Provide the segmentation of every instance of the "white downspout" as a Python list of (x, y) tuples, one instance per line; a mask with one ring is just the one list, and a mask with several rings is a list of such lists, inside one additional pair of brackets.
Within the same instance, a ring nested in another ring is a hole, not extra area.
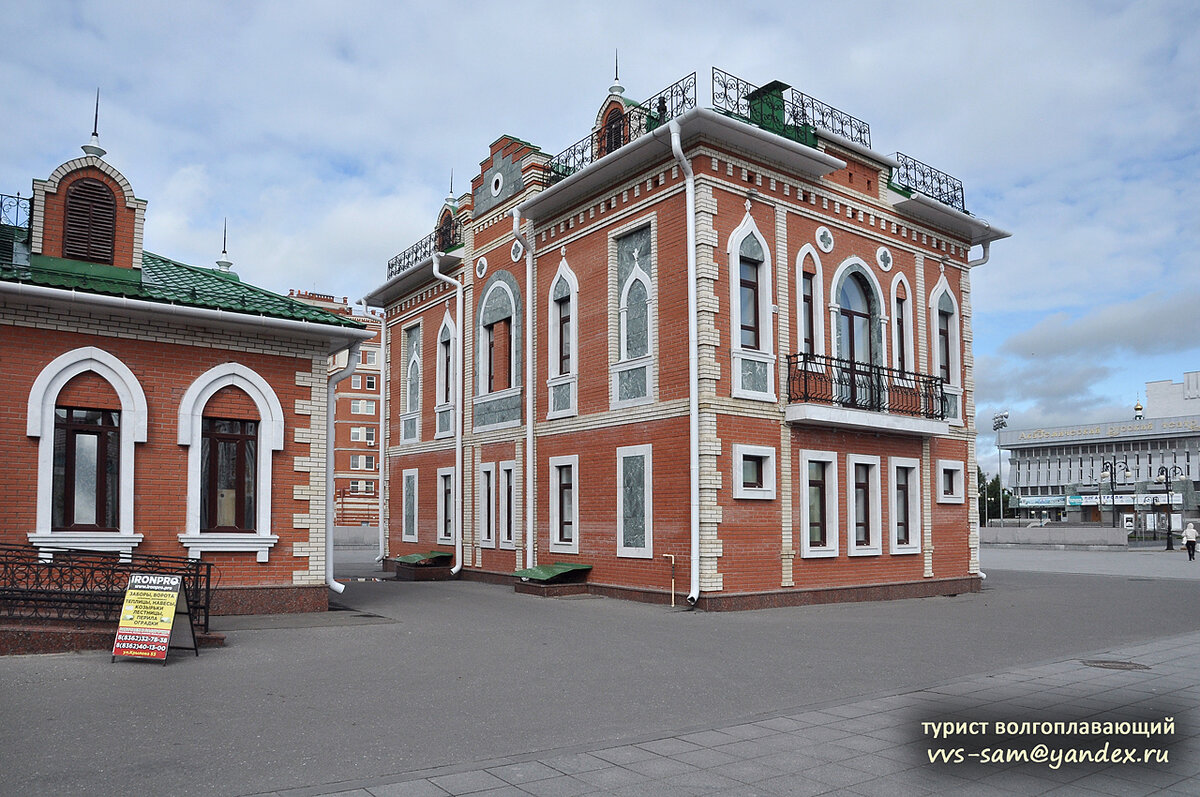
[(982, 266), (988, 262), (990, 255), (990, 241), (984, 241), (982, 244), (983, 250), (981, 258), (973, 261), (969, 261), (965, 264), (970, 267)]
[(513, 235), (525, 251), (526, 281), (525, 365), (525, 381), (526, 401), (525, 413), (526, 425), (524, 467), (525, 483), (525, 568), (534, 567), (534, 509), (536, 464), (534, 460), (534, 387), (533, 312), (535, 292), (533, 286), (533, 250), (520, 230), (520, 210), (514, 207), (511, 211), (513, 222)]
[(456, 294), (455, 300), (457, 349), (454, 374), (456, 395), (455, 408), (455, 483), (454, 488), (456, 508), (454, 521), (455, 561), (451, 569), (451, 575), (457, 575), (463, 567), (463, 542), (462, 529), (463, 507), (462, 485), (463, 445), (462, 441), (463, 431), (464, 370), (463, 363), (464, 347), (463, 294), (464, 287), (462, 283), (443, 274), (440, 270), (442, 252), (435, 252), (432, 257), (433, 268), (432, 273), (435, 278), (454, 287)]
[(700, 538), (699, 462), (698, 373), (698, 338), (695, 196), (694, 174), (689, 162), (682, 151), (678, 121), (673, 119), (667, 124), (670, 130), (672, 151), (685, 176), (688, 306), (689, 418), (690, 529), (690, 590), (687, 597), (688, 603), (694, 606), (698, 601), (700, 589), (700, 565), (699, 560)]
[(345, 587), (333, 578), (334, 522), (334, 461), (336, 400), (335, 395), (336, 385), (352, 374), (356, 368), (362, 341), (355, 341), (348, 349), (348, 361), (347, 366), (330, 377), (327, 387), (326, 450), (326, 511), (325, 534), (325, 578), (327, 586), (335, 592), (341, 594)]
[[(385, 486), (388, 482), (388, 465), (386, 449), (387, 431), (387, 402), (388, 388), (385, 382), (389, 369), (382, 355), (386, 348), (383, 344), (386, 333), (386, 315), (380, 322), (380, 331), (379, 335), (381, 352), (379, 385), (380, 393), (380, 415), (379, 434), (377, 439), (380, 473), (377, 501), (378, 505), (379, 551), (375, 561), (380, 563), (386, 558), (387, 546), (387, 526), (385, 520), (386, 508), (385, 495), (386, 491)], [(365, 312), (370, 312), (362, 299), (357, 302)]]

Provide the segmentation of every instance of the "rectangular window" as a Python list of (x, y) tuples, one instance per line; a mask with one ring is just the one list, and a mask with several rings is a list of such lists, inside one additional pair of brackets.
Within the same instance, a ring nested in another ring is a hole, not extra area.
[(454, 541), (454, 519), (455, 515), (454, 498), (454, 468), (441, 468), (437, 470), (439, 490), (438, 499), (438, 543), (449, 543)]
[(377, 377), (373, 375), (369, 375), (364, 378), (365, 389), (369, 391), (375, 391), (377, 388)]
[(556, 301), (558, 312), (558, 375), (570, 374), (572, 366), (571, 361), (571, 298), (567, 296)]
[(478, 503), (476, 513), (480, 545), (489, 548), (495, 547), (496, 507), (496, 500), (495, 477), (496, 473), (495, 464), (489, 463), (480, 465), (477, 476), (478, 488)]
[(759, 333), (759, 264), (750, 260), (742, 259), (740, 266), (740, 314), (741, 344), (742, 348), (756, 350), (760, 348)]
[(938, 355), (939, 374), (947, 384), (951, 384), (951, 359), (950, 322), (953, 314), (943, 311), (938, 312)]
[(551, 457), (549, 461), (550, 480), (550, 523), (551, 535), (550, 548), (552, 552), (569, 553), (579, 552), (577, 485), (578, 456), (565, 456), (563, 457)]
[(353, 494), (374, 494), (374, 481), (358, 480), (351, 480), (349, 484), (350, 486), (350, 492)]
[(797, 535), (800, 539), (802, 558), (829, 558), (839, 556), (839, 516), (837, 454), (831, 451), (800, 451), (799, 474), (800, 478), (799, 493), (800, 501), (799, 516), (802, 527)]
[(439, 342), (439, 358), (441, 397), (441, 404), (450, 404), (452, 400), (452, 359), (453, 353), (451, 340), (448, 336)]
[(375, 457), (372, 455), (351, 455), (351, 470), (375, 470)]
[(351, 386), (353, 390), (360, 390), (362, 387), (362, 377), (359, 375), (353, 375), (351, 378), (352, 382)]
[(775, 449), (770, 447), (735, 444), (733, 448), (733, 460), (734, 468), (733, 481), (735, 498), (744, 499), (774, 499), (776, 495), (776, 482)]
[(920, 460), (913, 458), (890, 457), (889, 462), (890, 469), (891, 499), (889, 516), (890, 532), (890, 551), (894, 554), (920, 553), (921, 549), (921, 535)]
[(499, 534), (499, 548), (512, 550), (515, 546), (515, 461), (506, 461), (499, 464)]
[(846, 458), (847, 488), (847, 512), (848, 552), (849, 556), (878, 555), (882, 553), (881, 534), (881, 519), (880, 458), (875, 456), (848, 454)]
[(377, 365), (377, 358), (378, 354), (376, 350), (372, 349), (364, 349), (360, 351), (360, 355), (359, 364), (372, 366)]
[(965, 467), (962, 461), (939, 460), (937, 464), (938, 479), (937, 498), (938, 503), (965, 503)]
[(653, 558), (652, 501), (652, 448), (649, 444), (617, 448), (617, 555), (621, 557), (642, 558)]
[(351, 402), (351, 414), (360, 414), (375, 415), (375, 400), (355, 400)]
[(52, 529), (57, 530), (118, 530), (119, 476), (119, 412), (114, 411), (70, 408), (55, 408), (55, 420), (52, 495)]
[(402, 473), (402, 540), (406, 542), (418, 542), (418, 498), (417, 487), (418, 469), (405, 469)]
[(227, 419), (204, 418), (202, 424), (201, 469), (201, 531), (249, 531), (255, 528), (257, 464), (257, 422)]
[(803, 273), (803, 345), (802, 352), (808, 354), (815, 354), (815, 326), (814, 295), (814, 274)]

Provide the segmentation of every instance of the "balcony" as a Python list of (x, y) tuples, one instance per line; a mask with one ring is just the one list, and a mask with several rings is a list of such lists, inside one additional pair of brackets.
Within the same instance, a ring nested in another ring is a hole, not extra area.
[[(14, 264), (16, 256), (17, 244), (28, 244), (30, 224), (30, 198), (0, 194), (0, 264)], [(27, 256), (23, 261), (27, 263)]]
[(940, 377), (887, 368), (876, 365), (810, 354), (788, 355), (788, 402), (785, 419), (791, 423), (829, 426), (925, 436), (944, 434), (949, 430), (945, 385)]
[(387, 277), (388, 281), (420, 266), (431, 258), (435, 252), (449, 252), (462, 246), (462, 223), (457, 219), (449, 216), (445, 222), (427, 236), (406, 250), (390, 259), (387, 266)]
[(549, 184), (557, 183), (610, 153), (665, 124), (670, 120), (696, 107), (696, 73), (693, 72), (642, 103), (626, 107), (621, 117), (595, 131), (552, 158), (547, 164)]
[(890, 180), (893, 187), (907, 193), (916, 192), (949, 206), (961, 212), (966, 213), (962, 181), (902, 153), (896, 153), (892, 156), (899, 164), (898, 168), (893, 169)]

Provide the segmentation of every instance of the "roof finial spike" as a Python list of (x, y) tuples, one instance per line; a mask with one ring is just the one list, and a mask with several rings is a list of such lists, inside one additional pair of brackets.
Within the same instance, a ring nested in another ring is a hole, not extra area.
[(215, 262), (219, 270), (226, 273), (231, 271), (232, 264), (227, 255), (227, 216), (223, 223), (223, 240), (221, 257)]
[(615, 49), (614, 52), (614, 81), (612, 85), (609, 89), (610, 94), (621, 95), (624, 93), (624, 88), (620, 82), (619, 77), (619, 51)]
[(81, 147), (85, 154), (99, 158), (102, 158), (107, 152), (99, 145), (98, 136), (98, 117), (99, 95), (99, 86), (96, 93), (93, 130), (89, 142)]
[(453, 168), (450, 169), (450, 185), (448, 194), (445, 201), (447, 205), (457, 211), (457, 203), (454, 192), (453, 185)]

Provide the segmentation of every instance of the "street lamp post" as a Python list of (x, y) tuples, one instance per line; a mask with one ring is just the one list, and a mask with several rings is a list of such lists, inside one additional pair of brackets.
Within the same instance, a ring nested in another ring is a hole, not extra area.
[(1003, 487), (1002, 472), (1002, 454), (999, 442), (998, 432), (1007, 427), (1007, 420), (1010, 412), (1006, 411), (995, 413), (993, 417), (993, 431), (997, 433), (996, 438), (997, 447), (998, 465), (997, 478), (999, 486), (999, 494), (998, 499), (1000, 524), (1003, 529), (1004, 525)]
[(1159, 468), (1157, 473), (1156, 482), (1165, 483), (1168, 498), (1167, 505), (1167, 526), (1166, 533), (1167, 541), (1166, 550), (1174, 550), (1171, 528), (1172, 498), (1172, 479), (1183, 475), (1184, 471), (1178, 466), (1171, 466), (1169, 467), (1164, 465)]
[(1102, 460), (1101, 480), (1107, 476), (1110, 482), (1110, 491), (1112, 499), (1112, 506), (1111, 510), (1112, 520), (1112, 527), (1116, 529), (1117, 523), (1117, 519), (1115, 493), (1115, 479), (1118, 466), (1121, 468), (1120, 472), (1126, 480), (1130, 479), (1132, 475), (1128, 468), (1127, 456), (1118, 462), (1115, 457), (1111, 460)]

